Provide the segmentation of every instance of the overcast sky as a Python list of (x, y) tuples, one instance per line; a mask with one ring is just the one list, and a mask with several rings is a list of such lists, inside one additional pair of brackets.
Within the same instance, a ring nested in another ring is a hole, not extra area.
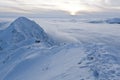
[(57, 16), (62, 15), (60, 16), (71, 15), (80, 15), (84, 13), (84, 14), (101, 13), (106, 13), (107, 16), (108, 12), (110, 14), (119, 15), (120, 11), (120, 0), (0, 0), (0, 16), (7, 16), (24, 15), (31, 15), (35, 16), (39, 15), (48, 16), (55, 16), (55, 15)]

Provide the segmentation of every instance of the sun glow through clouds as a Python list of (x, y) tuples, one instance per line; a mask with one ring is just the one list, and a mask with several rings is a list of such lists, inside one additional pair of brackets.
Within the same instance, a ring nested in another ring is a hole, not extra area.
[(1, 3), (0, 7), (0, 11), (3, 12), (14, 12), (29, 13), (35, 13), (39, 12), (37, 13), (44, 11), (42, 12), (47, 11), (55, 11), (53, 10), (58, 11), (63, 11), (69, 13), (71, 15), (75, 15), (79, 14), (83, 12), (89, 12), (104, 11), (113, 9), (114, 10), (118, 10), (116, 11), (120, 10), (120, 0), (112, 1), (114, 0), (1, 0), (0, 3)]
[(65, 11), (71, 14), (72, 15), (76, 15), (77, 13), (78, 12), (82, 10), (84, 8), (79, 6), (80, 5), (74, 4), (64, 4), (64, 3), (60, 5), (60, 10), (61, 10)]
[(31, 0), (16, 0), (19, 2), (25, 5), (22, 7), (24, 7), (30, 10), (31, 9), (36, 9), (34, 8), (38, 9), (36, 8), (41, 9), (46, 9), (55, 10), (59, 10), (67, 12), (71, 15), (76, 15), (77, 13), (84, 12), (95, 11), (95, 9), (93, 10), (90, 6), (86, 5), (85, 6), (85, 2), (81, 0), (56, 0), (58, 1), (54, 0), (43, 0), (45, 1), (41, 0), (33, 0), (35, 1)]

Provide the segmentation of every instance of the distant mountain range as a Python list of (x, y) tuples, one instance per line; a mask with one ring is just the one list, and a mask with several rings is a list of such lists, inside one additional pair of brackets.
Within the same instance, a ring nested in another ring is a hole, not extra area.
[(89, 23), (102, 23), (115, 24), (120, 24), (120, 18), (113, 18), (111, 19), (103, 20), (99, 20), (89, 21)]

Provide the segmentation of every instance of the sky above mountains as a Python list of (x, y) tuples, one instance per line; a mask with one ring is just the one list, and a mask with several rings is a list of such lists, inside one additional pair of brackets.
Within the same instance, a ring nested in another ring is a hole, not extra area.
[(84, 14), (95, 13), (101, 13), (105, 12), (106, 14), (109, 13), (113, 15), (113, 14), (117, 15), (115, 14), (119, 15), (120, 11), (120, 0), (0, 0), (0, 16), (9, 16), (26, 15), (32, 15), (36, 16), (38, 15), (51, 16), (68, 15), (80, 15), (84, 13)]

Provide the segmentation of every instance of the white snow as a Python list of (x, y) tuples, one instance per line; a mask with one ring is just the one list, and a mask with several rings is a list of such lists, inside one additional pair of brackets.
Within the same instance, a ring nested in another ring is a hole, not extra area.
[[(0, 80), (119, 80), (120, 76), (120, 40), (119, 42), (120, 38), (119, 31), (120, 33), (120, 28), (119, 24), (95, 24), (87, 23), (86, 20), (78, 19), (58, 19), (54, 18), (38, 19), (32, 19), (36, 21), (36, 23), (23, 17), (21, 17), (14, 21), (8, 28), (4, 30), (4, 32), (1, 31), (2, 34), (0, 34), (0, 39), (3, 39), (0, 44), (3, 48), (4, 46), (5, 50), (0, 50)], [(9, 31), (13, 30), (14, 29), (19, 32), (16, 36), (18, 40), (16, 41), (14, 45), (12, 44), (14, 43), (9, 42), (11, 37), (11, 32)], [(50, 46), (45, 46), (50, 43), (50, 44), (54, 44)], [(41, 41), (39, 44), (39, 40), (43, 40), (42, 44)], [(37, 37), (39, 37), (36, 42), (35, 41)], [(55, 44), (55, 42), (57, 42), (60, 44)], [(9, 46), (12, 45), (14, 46)]]

